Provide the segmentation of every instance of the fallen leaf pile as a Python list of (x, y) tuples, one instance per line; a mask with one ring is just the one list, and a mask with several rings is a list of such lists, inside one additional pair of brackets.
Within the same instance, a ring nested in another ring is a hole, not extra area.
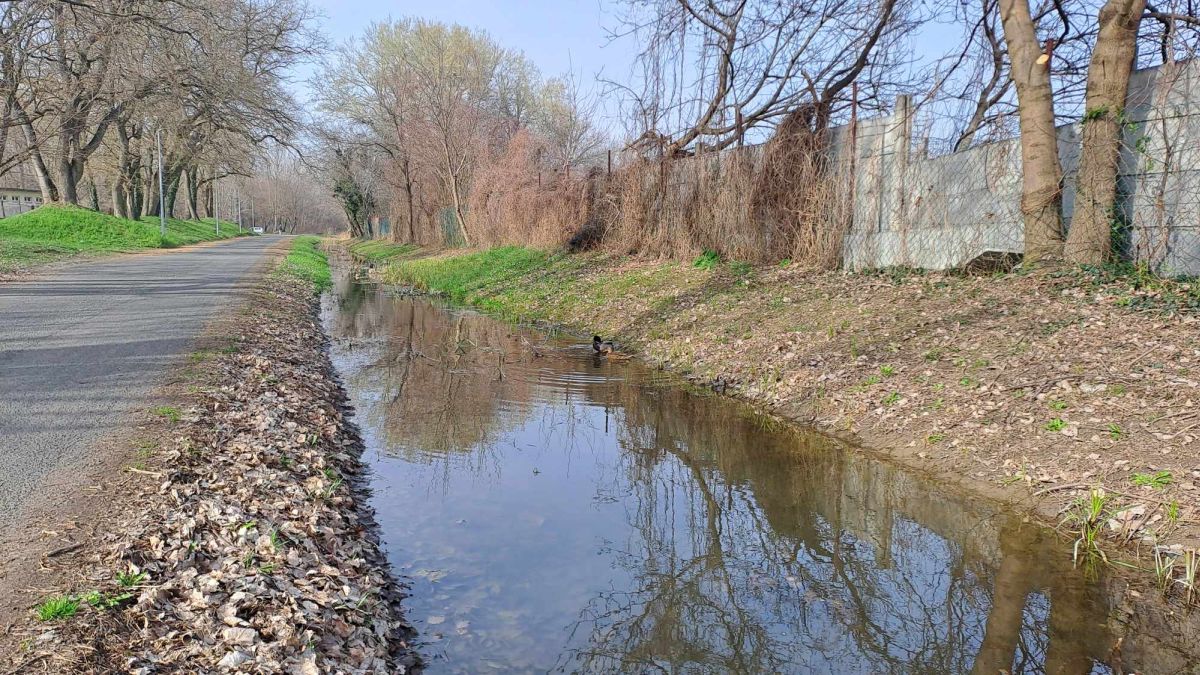
[[(343, 411), (344, 395), (333, 375), (309, 285), (273, 275), (239, 317), (237, 347), (206, 361), (206, 382), (183, 412), (171, 450), (155, 468), (162, 478), (156, 487), (151, 480), (132, 517), (112, 530), (87, 575), (97, 589), (115, 599), (113, 608), (87, 608), (67, 621), (43, 623), (32, 616), (25, 630), (27, 651), (13, 658), (53, 672), (113, 672), (382, 673), (405, 672), (416, 660), (407, 650), (408, 627), (400, 617), (398, 589), (381, 554), (362, 489), (361, 441)], [(132, 588), (122, 602), (119, 573)]]

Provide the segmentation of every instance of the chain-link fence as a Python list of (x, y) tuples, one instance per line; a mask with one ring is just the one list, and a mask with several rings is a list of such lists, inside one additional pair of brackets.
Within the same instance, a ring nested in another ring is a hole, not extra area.
[[(931, 158), (913, 150), (912, 125), (911, 102), (902, 96), (892, 116), (861, 123), (849, 150), (855, 157), (853, 220), (844, 251), (844, 264), (851, 269), (900, 265), (936, 269), (964, 266), (982, 256), (1023, 252), (1024, 241), (1021, 209), (1022, 177), (1019, 139), (1002, 140)], [(1117, 253), (1165, 275), (1200, 275), (1200, 84), (1196, 64), (1186, 63), (1139, 71), (1134, 77), (1122, 119), (1125, 128), (1119, 168), (1118, 206), (1111, 217)], [(1058, 128), (1058, 144), (1064, 177), (1061, 196), (1064, 226), (1069, 228), (1075, 205), (1075, 186), (1081, 148), (1081, 125), (1073, 124)]]
[[(828, 152), (819, 171), (796, 161), (798, 153), (779, 161), (780, 141), (655, 162), (645, 147), (623, 154), (605, 189), (612, 202), (608, 237), (627, 249), (681, 257), (709, 248), (735, 259), (765, 261), (789, 257), (857, 269), (898, 266), (944, 269), (1014, 258), (1024, 251), (1021, 147), (1017, 138), (982, 143), (954, 152), (929, 157), (927, 140), (913, 137), (913, 102), (908, 96), (898, 98), (893, 114), (832, 129), (822, 145)], [(1119, 169), (1118, 206), (1111, 218), (1116, 253), (1166, 275), (1200, 274), (1200, 81), (1200, 64), (1184, 63), (1136, 72), (1122, 119), (1125, 129)], [(1075, 185), (1081, 146), (1081, 124), (1064, 125), (1056, 131), (1064, 177), (1061, 196), (1064, 226), (1069, 228), (1075, 205)], [(789, 169), (773, 173), (780, 163)]]

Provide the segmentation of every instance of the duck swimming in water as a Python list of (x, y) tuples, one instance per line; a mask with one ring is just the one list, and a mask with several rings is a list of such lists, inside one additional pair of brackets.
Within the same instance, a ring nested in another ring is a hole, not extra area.
[(592, 345), (595, 352), (601, 355), (608, 355), (614, 353), (615, 346), (612, 340), (604, 340), (598, 335), (594, 335)]

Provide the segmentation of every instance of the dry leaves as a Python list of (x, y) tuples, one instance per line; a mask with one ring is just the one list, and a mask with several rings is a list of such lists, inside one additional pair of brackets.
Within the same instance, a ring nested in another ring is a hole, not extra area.
[(32, 617), (23, 627), (31, 651), (13, 659), (16, 664), (29, 657), (52, 672), (402, 673), (416, 660), (407, 650), (408, 628), (399, 616), (397, 587), (380, 552), (361, 486), (360, 439), (343, 412), (344, 395), (333, 376), (310, 289), (305, 284), (274, 278), (259, 291), (241, 321), (237, 352), (215, 355), (206, 365), (214, 385), (198, 393), (177, 427), (172, 449), (162, 464), (163, 480), (138, 499), (138, 511), (113, 529), (87, 576), (109, 582), (117, 571), (145, 572), (135, 598), (114, 610), (87, 609), (63, 624), (42, 624)]

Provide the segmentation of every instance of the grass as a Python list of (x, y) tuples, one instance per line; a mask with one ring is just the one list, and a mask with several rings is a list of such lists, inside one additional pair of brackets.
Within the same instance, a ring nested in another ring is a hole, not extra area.
[(1098, 541), (1105, 521), (1109, 516), (1108, 497), (1102, 489), (1090, 490), (1087, 497), (1077, 499), (1065, 520), (1074, 524), (1078, 532), (1073, 549), (1073, 559), (1077, 565), (1081, 557), (1089, 559), (1097, 555), (1107, 561), (1107, 557), (1099, 547)]
[(58, 596), (47, 599), (37, 606), (36, 610), (39, 619), (43, 621), (52, 621), (63, 620), (74, 616), (78, 611), (80, 604), (80, 599), (69, 596)]
[(133, 573), (135, 572), (118, 572), (116, 576), (116, 580), (119, 586), (126, 589), (133, 588), (141, 584), (147, 577), (147, 573), (143, 572)]
[(473, 291), (496, 284), (534, 269), (545, 263), (551, 255), (545, 252), (521, 247), (501, 247), (475, 253), (447, 258), (431, 258), (393, 263), (392, 269), (403, 279), (421, 289), (446, 295), (456, 302), (468, 302)]
[(58, 260), (82, 253), (104, 253), (173, 247), (239, 236), (234, 227), (223, 227), (220, 236), (216, 232), (215, 224), (212, 220), (192, 221), (168, 218), (166, 236), (160, 234), (158, 219), (153, 217), (137, 220), (124, 219), (76, 206), (56, 204), (47, 204), (32, 211), (0, 220), (0, 270), (9, 270)]
[(1173, 479), (1172, 473), (1166, 471), (1159, 471), (1153, 474), (1141, 473), (1135, 473), (1131, 476), (1131, 480), (1134, 485), (1144, 487), (1151, 487), (1155, 489), (1162, 489), (1171, 483)]
[(413, 244), (398, 244), (383, 240), (364, 240), (350, 244), (347, 248), (354, 257), (364, 261), (378, 263), (389, 261), (416, 251), (419, 247)]
[(169, 421), (172, 423), (176, 423), (180, 420), (182, 412), (179, 408), (171, 406), (157, 406), (151, 409), (152, 413)]
[(326, 290), (332, 286), (332, 278), (327, 257), (320, 247), (320, 238), (312, 235), (297, 237), (294, 241), (291, 248), (280, 269), (280, 273), (302, 279), (311, 283), (315, 291), (320, 292)]

